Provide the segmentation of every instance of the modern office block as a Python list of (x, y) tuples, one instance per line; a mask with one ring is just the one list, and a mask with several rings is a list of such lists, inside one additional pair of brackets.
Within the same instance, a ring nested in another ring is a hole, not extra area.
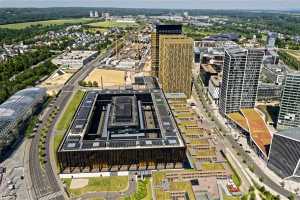
[(61, 143), (57, 153), (58, 162), (63, 173), (71, 173), (77, 171), (84, 172), (87, 168), (89, 172), (100, 171), (130, 171), (167, 168), (171, 166), (174, 168), (184, 165), (187, 161), (185, 153), (185, 145), (183, 141), (168, 104), (164, 94), (160, 88), (156, 78), (150, 77), (145, 77), (139, 80), (139, 84), (144, 84), (145, 89), (108, 90), (90, 91), (86, 92), (85, 96), (78, 108), (71, 124)]
[(284, 82), (284, 86), (281, 100), (279, 116), (278, 121), (278, 128), (281, 129), (292, 127), (300, 127), (300, 77), (300, 73), (298, 72), (293, 72), (295, 73), (290, 73), (286, 75)]
[(159, 80), (161, 84), (164, 91), (168, 93), (185, 93), (189, 99), (191, 92), (192, 74), (193, 56), (193, 41), (192, 39), (182, 35), (160, 35), (159, 54), (160, 59), (159, 76)]
[(259, 83), (257, 95), (257, 100), (260, 101), (268, 101), (273, 100), (271, 101), (279, 100), (281, 99), (282, 87), (281, 85), (277, 85), (272, 83)]
[(219, 108), (220, 113), (223, 115), (234, 112), (239, 112), (241, 108), (254, 108), (257, 95), (258, 83), (264, 51), (260, 49), (245, 49), (234, 47), (225, 49), (225, 55), (224, 64), (223, 75), (220, 93)]
[(159, 69), (159, 36), (162, 35), (168, 34), (169, 35), (178, 35), (182, 34), (182, 26), (180, 25), (156, 25), (156, 29), (151, 33), (151, 60), (152, 74), (153, 76), (158, 77)]
[(274, 171), (278, 175), (282, 178), (295, 177), (299, 177), (300, 175), (299, 163), (300, 155), (300, 128), (291, 128), (293, 129), (288, 129), (280, 132), (276, 134), (274, 134), (270, 151), (268, 163), (268, 167)]

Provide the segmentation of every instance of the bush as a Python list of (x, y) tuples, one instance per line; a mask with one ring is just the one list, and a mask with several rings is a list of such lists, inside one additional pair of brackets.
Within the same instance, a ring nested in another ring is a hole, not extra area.
[(262, 182), (263, 182), (263, 177), (259, 177), (259, 181)]
[(250, 196), (250, 200), (255, 200), (256, 198), (255, 192), (253, 192), (255, 191), (251, 192)]
[(263, 193), (265, 192), (265, 188), (266, 187), (262, 186), (258, 189)]

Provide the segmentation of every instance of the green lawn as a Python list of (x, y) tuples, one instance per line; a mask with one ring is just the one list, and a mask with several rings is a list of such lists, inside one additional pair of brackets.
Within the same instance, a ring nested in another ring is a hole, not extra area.
[(241, 179), (238, 174), (237, 172), (227, 158), (226, 159), (228, 164), (231, 169), (232, 173), (233, 171), (232, 177), (231, 175), (232, 180), (237, 187), (240, 187), (241, 185)]
[(121, 198), (120, 200), (152, 200), (152, 196), (151, 183), (149, 178), (148, 178), (144, 180), (139, 180), (137, 186), (136, 192), (135, 192), (128, 197)]
[(53, 152), (54, 154), (52, 155), (55, 155), (55, 157), (57, 168), (58, 171), (56, 172), (60, 173), (60, 166), (58, 164), (57, 157), (56, 157), (56, 153), (58, 150), (60, 144), (63, 139), (64, 135), (64, 133), (58, 132), (57, 131), (54, 137), (53, 146)]
[(93, 192), (112, 191), (119, 191), (126, 190), (128, 186), (128, 176), (112, 176), (110, 177), (101, 177), (89, 178), (89, 180), (88, 185), (82, 188), (76, 189), (70, 189), (71, 181), (71, 179), (63, 179), (63, 180), (67, 187), (67, 190), (72, 197), (79, 196), (88, 192)]
[(105, 28), (91, 27), (93, 28), (89, 28), (85, 29), (85, 31), (89, 31), (90, 32), (95, 33), (99, 32), (102, 33), (108, 30), (109, 29)]
[(64, 136), (64, 134), (60, 133), (56, 133), (54, 137), (54, 145), (53, 143), (54, 147), (54, 150), (56, 153), (62, 140)]
[(138, 25), (135, 23), (122, 22), (112, 21), (99, 21), (101, 22), (96, 22), (88, 24), (86, 24), (92, 27), (108, 28), (117, 27), (123, 28), (130, 27), (134, 27)]
[(146, 179), (148, 180), (147, 185), (147, 193), (146, 197), (143, 198), (143, 200), (152, 200), (153, 199), (152, 196), (152, 192), (151, 183), (150, 179)]
[(241, 198), (240, 197), (230, 196), (223, 194), (223, 196), (224, 198), (222, 199), (227, 200), (240, 200)]
[(225, 170), (225, 168), (223, 164), (221, 163), (213, 163), (205, 162), (201, 164), (201, 168), (206, 171), (214, 171)]
[(290, 55), (295, 57), (299, 62), (300, 60), (300, 51), (298, 50), (285, 50), (286, 52), (290, 54)]
[(189, 182), (171, 182), (170, 185), (170, 191), (183, 191), (187, 192), (190, 200), (195, 200), (195, 197), (193, 192), (191, 183)]
[(22, 29), (35, 25), (43, 25), (41, 26), (54, 25), (71, 24), (87, 23), (93, 20), (89, 18), (75, 18), (73, 19), (68, 19), (54, 20), (40, 21), (30, 22), (20, 23), (8, 24), (0, 25), (0, 28), (17, 29)]
[(68, 106), (64, 112), (61, 118), (56, 127), (56, 130), (61, 131), (66, 131), (69, 126), (76, 111), (84, 95), (84, 92), (79, 90), (77, 92), (69, 103)]
[(162, 184), (161, 183), (165, 177), (166, 173), (161, 171), (158, 171), (154, 172), (152, 176), (153, 180), (153, 184), (154, 186), (158, 186)]

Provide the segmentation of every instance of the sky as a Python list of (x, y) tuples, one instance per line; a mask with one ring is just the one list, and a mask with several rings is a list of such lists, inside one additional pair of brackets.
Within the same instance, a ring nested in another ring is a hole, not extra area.
[(181, 9), (253, 9), (276, 10), (289, 10), (300, 9), (300, 0), (0, 0), (0, 7), (109, 7), (132, 8), (158, 8)]

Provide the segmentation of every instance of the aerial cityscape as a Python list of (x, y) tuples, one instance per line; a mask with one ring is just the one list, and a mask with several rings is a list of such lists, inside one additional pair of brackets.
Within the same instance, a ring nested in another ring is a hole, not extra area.
[(240, 0), (209, 1), (199, 0), (175, 1), (137, 0), (88, 1), (74, 0), (73, 5), (66, 1), (43, 1), (0, 0), (0, 200), (253, 200), (300, 200), (300, 1), (287, 0), (282, 9), (278, 8), (280, 2), (269, 0), (244, 3)]

